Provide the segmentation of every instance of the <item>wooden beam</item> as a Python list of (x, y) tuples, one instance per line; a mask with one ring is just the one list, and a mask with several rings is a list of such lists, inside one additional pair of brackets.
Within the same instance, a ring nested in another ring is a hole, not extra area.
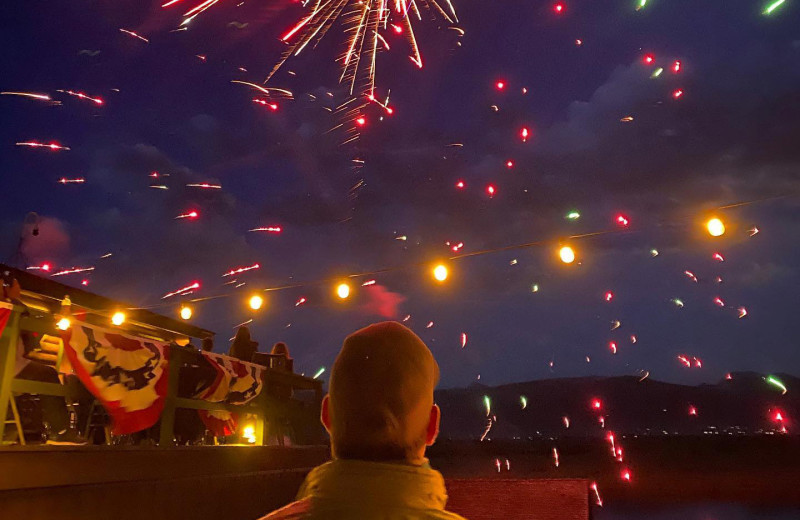
[(60, 311), (60, 303), (64, 296), (69, 296), (73, 305), (91, 310), (104, 312), (110, 315), (115, 309), (125, 309), (129, 323), (137, 322), (141, 324), (177, 335), (198, 338), (211, 338), (215, 334), (211, 331), (193, 326), (188, 323), (161, 315), (128, 303), (114, 300), (80, 289), (65, 285), (48, 278), (44, 278), (10, 266), (0, 263), (0, 272), (7, 272), (20, 283), (24, 293), (33, 293), (44, 296), (41, 303), (53, 313)]
[(20, 394), (22, 393), (54, 396), (67, 396), (67, 388), (61, 384), (43, 382), (17, 378), (14, 378), (11, 383), (11, 392)]

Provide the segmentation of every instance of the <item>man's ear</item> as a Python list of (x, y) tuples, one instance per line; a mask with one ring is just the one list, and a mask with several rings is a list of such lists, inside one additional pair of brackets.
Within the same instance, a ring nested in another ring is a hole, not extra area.
[(431, 446), (434, 444), (439, 433), (439, 430), (441, 414), (440, 408), (434, 403), (430, 412), (429, 421), (426, 432), (426, 445)]
[(331, 427), (330, 414), (329, 407), (329, 403), (330, 399), (328, 394), (326, 394), (322, 402), (320, 419), (322, 424), (325, 428), (330, 435)]

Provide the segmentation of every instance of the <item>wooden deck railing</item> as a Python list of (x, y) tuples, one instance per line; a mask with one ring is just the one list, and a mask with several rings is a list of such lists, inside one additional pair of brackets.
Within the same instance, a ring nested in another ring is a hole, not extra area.
[[(174, 442), (175, 410), (181, 408), (214, 411), (222, 410), (256, 417), (255, 437), (258, 445), (264, 444), (270, 431), (276, 434), (280, 445), (284, 442), (281, 423), (297, 415), (297, 401), (277, 399), (269, 394), (269, 389), (273, 384), (300, 390), (310, 390), (314, 392), (314, 403), (307, 412), (318, 417), (323, 393), (321, 381), (282, 371), (266, 368), (262, 371), (263, 385), (261, 392), (251, 401), (243, 405), (224, 403), (215, 403), (179, 396), (178, 386), (181, 369), (193, 363), (202, 362), (202, 354), (188, 347), (173, 345), (168, 346), (168, 387), (160, 423), (159, 446), (171, 446)], [(23, 316), (24, 307), (16, 305), (0, 340), (0, 416), (5, 420), (13, 394), (32, 394), (68, 397), (67, 388), (59, 384), (14, 378), (16, 355), (20, 334), (24, 331), (59, 336), (51, 315), (35, 316)]]

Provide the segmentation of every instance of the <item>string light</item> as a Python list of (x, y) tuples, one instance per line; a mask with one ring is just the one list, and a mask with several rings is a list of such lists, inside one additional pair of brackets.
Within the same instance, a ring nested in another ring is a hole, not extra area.
[[(488, 249), (466, 252), (449, 257), (448, 260), (452, 261), (491, 254), (515, 250), (552, 245), (552, 239), (544, 238), (528, 242), (514, 244)], [(336, 279), (326, 278), (261, 288), (262, 291), (268, 292), (301, 288), (335, 282)], [(372, 271), (348, 274), (348, 278), (357, 278), (371, 276), (425, 266), (421, 262), (378, 269)], [(615, 229), (600, 230), (566, 237), (570, 241), (593, 238), (627, 231), (624, 227), (615, 227)], [(784, 198), (789, 195), (782, 195), (767, 198), (744, 201), (718, 207), (719, 210), (740, 207)], [(567, 245), (559, 248), (558, 253), (561, 261), (568, 264), (573, 263), (577, 256), (575, 250)], [(223, 293), (193, 300), (194, 303), (210, 301), (233, 296), (236, 293)], [(163, 303), (142, 308), (153, 309), (162, 308), (169, 305)], [(651, 257), (659, 256), (659, 251), (652, 248), (649, 252)], [(537, 292), (541, 287), (535, 283), (532, 287), (532, 292)], [(674, 298), (673, 302), (680, 307), (684, 303)], [(719, 224), (713, 224), (724, 230), (724, 225), (720, 219)], [(459, 181), (458, 187), (464, 186), (463, 181)], [(705, 226), (712, 222), (708, 221)]]
[(248, 300), (248, 304), (251, 309), (255, 310), (259, 310), (263, 305), (264, 301), (262, 297), (258, 295), (254, 295)]
[(122, 312), (117, 311), (119, 312), (115, 312), (112, 316), (111, 321), (113, 325), (118, 326), (122, 325), (126, 320), (126, 315)]
[(255, 444), (256, 441), (255, 430), (254, 426), (248, 424), (243, 430), (242, 436), (245, 441), (250, 444)]
[(574, 262), (575, 258), (575, 252), (570, 246), (564, 246), (559, 249), (559, 256), (562, 262), (566, 264), (570, 264)]
[(179, 312), (180, 316), (183, 320), (188, 320), (192, 318), (193, 312), (191, 307), (185, 305), (181, 307)]
[(708, 232), (711, 236), (715, 237), (719, 237), (725, 233), (725, 226), (721, 219), (714, 217), (707, 221), (706, 226)]
[(438, 264), (433, 270), (434, 277), (437, 281), (442, 282), (446, 280), (448, 276), (448, 270), (446, 266), (442, 264)]
[(341, 299), (347, 299), (350, 295), (351, 290), (350, 286), (346, 283), (341, 283), (336, 287), (336, 292), (337, 296)]
[(64, 331), (70, 328), (71, 324), (71, 322), (68, 318), (64, 317), (63, 317), (56, 323), (56, 327), (60, 330)]

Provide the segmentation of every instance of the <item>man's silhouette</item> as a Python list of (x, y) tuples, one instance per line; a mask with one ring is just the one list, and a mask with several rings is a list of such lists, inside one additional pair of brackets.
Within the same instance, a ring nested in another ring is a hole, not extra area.
[(267, 516), (263, 520), (421, 519), (458, 520), (462, 517), (444, 510), (447, 497), (442, 476), (430, 467), (425, 456), (426, 447), (434, 443), (439, 430), (440, 411), (433, 401), (433, 391), (439, 377), (438, 366), (427, 346), (410, 330), (397, 322), (382, 322), (359, 330), (346, 339), (332, 369), (328, 395), (323, 399), (321, 419), (331, 438), (332, 460), (312, 470), (300, 490), (297, 501)]

